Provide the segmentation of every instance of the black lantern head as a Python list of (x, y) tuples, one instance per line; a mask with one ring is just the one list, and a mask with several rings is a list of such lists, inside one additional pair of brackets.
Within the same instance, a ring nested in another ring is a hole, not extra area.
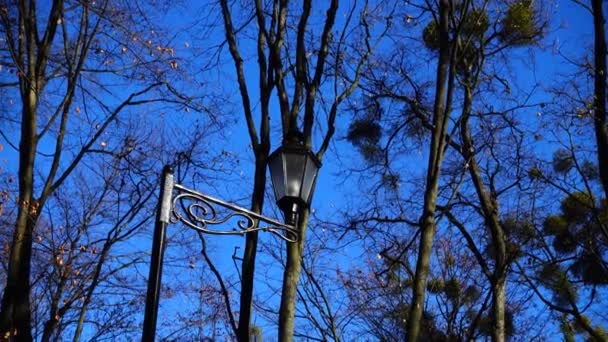
[(279, 148), (269, 156), (269, 167), (276, 200), (279, 207), (284, 213), (286, 222), (291, 225), (295, 225), (297, 214), (300, 207), (307, 207), (310, 205), (319, 169), (321, 164), (317, 157), (311, 151), (296, 147), (284, 146)]

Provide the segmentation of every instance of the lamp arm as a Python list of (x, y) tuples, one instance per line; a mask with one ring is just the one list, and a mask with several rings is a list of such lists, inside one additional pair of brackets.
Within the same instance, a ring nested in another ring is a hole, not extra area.
[[(173, 198), (170, 210), (171, 217), (170, 219), (171, 223), (181, 222), (193, 229), (205, 233), (219, 235), (243, 235), (255, 231), (267, 231), (276, 235), (287, 242), (297, 242), (299, 238), (298, 232), (294, 226), (281, 223), (275, 220), (251, 211), (216, 198), (196, 191), (179, 184), (174, 184), (172, 189), (175, 189), (177, 194)], [(209, 226), (221, 225), (234, 218), (237, 219), (236, 226), (230, 230), (213, 229)], [(223, 207), (233, 212), (223, 216), (219, 216), (216, 206)], [(259, 225), (262, 221), (265, 225)]]

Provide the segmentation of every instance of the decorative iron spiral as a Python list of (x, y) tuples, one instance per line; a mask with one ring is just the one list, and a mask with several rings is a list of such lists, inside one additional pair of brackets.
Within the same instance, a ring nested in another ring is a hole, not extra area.
[[(182, 191), (175, 196), (172, 201), (171, 218), (171, 223), (181, 222), (193, 229), (206, 233), (220, 235), (243, 235), (250, 232), (263, 230), (268, 231), (289, 242), (296, 242), (298, 239), (298, 234), (294, 227), (272, 222), (260, 215), (232, 205), (203, 194), (193, 192), (179, 186), (177, 188)], [(214, 229), (210, 226), (222, 225), (234, 218), (237, 218), (236, 226), (230, 230)], [(223, 217), (219, 216), (215, 206), (220, 206), (230, 209), (232, 212)], [(259, 221), (257, 225), (255, 221)]]

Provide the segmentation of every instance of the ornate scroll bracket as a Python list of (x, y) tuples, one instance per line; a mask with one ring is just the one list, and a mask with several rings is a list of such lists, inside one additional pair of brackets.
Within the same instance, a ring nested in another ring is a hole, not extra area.
[[(193, 229), (207, 234), (224, 235), (242, 235), (256, 231), (268, 231), (288, 242), (297, 242), (299, 237), (296, 227), (284, 224), (251, 211), (193, 190), (179, 184), (174, 184), (172, 177), (165, 182), (170, 184), (164, 195), (170, 198), (161, 200), (161, 218), (168, 217), (168, 223), (175, 223), (180, 222)], [(220, 228), (226, 226), (229, 220), (236, 220), (236, 226), (228, 230)], [(222, 216), (218, 214), (218, 207), (227, 208), (230, 212)], [(164, 217), (164, 213), (170, 214)], [(216, 225), (220, 229), (215, 229)]]

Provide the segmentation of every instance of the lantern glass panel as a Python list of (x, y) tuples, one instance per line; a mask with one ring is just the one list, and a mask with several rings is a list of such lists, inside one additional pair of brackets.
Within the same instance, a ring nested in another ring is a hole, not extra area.
[(275, 193), (276, 200), (280, 200), (285, 194), (285, 168), (284, 157), (283, 153), (277, 153), (272, 156), (269, 161), (269, 167), (271, 171), (272, 182)]
[(307, 156), (305, 171), (303, 182), (303, 187), (301, 195), (302, 199), (305, 203), (310, 204), (311, 199), (314, 189), (318, 172), (318, 166), (316, 162), (309, 156)]
[(305, 163), (306, 159), (305, 155), (297, 153), (284, 153), (283, 157), (285, 160), (285, 184), (286, 182), (285, 196), (300, 198), (300, 193), (301, 189)]

